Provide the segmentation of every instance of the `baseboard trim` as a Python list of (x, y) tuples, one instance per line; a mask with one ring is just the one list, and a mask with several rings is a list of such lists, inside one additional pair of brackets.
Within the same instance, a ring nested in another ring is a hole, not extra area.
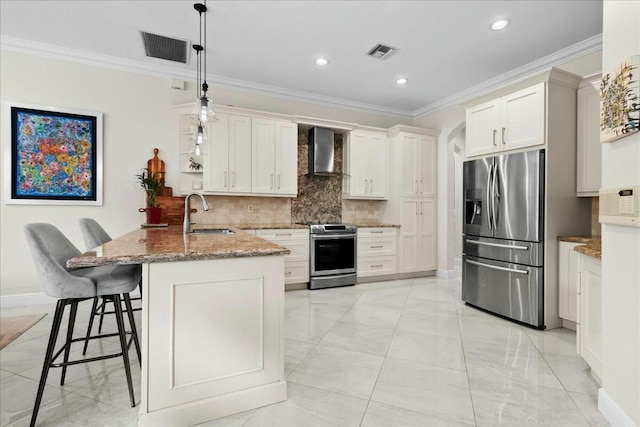
[(437, 271), (436, 276), (440, 278), (451, 279), (456, 277), (457, 272), (455, 269), (453, 270), (437, 269)]
[(385, 275), (373, 276), (357, 277), (357, 284), (364, 283), (368, 283), (384, 281), (397, 280), (409, 279), (427, 277), (435, 276), (435, 271), (431, 270), (432, 271), (425, 271), (406, 273), (400, 273)]
[(58, 299), (52, 298), (42, 292), (40, 293), (35, 293), (21, 294), (0, 296), (0, 308), (5, 308), (25, 306), (36, 305), (50, 304), (55, 303)]
[(602, 387), (598, 391), (598, 410), (609, 423), (611, 426), (618, 427), (636, 427), (637, 425), (608, 394)]
[[(36, 305), (53, 304), (57, 302), (57, 298), (50, 297), (41, 291), (40, 293), (32, 293), (0, 296), (0, 308), (6, 308), (27, 306)], [(133, 297), (139, 297), (140, 295), (139, 287), (129, 294)]]

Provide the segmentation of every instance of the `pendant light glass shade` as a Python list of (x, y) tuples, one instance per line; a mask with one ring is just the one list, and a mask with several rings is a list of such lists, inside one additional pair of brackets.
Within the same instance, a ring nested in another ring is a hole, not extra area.
[(206, 93), (199, 97), (196, 102), (192, 114), (196, 119), (202, 123), (205, 123), (211, 120), (217, 119), (213, 110), (213, 102), (207, 97)]
[(206, 129), (202, 123), (198, 123), (193, 129), (193, 133), (189, 141), (193, 146), (193, 147), (190, 153), (194, 154), (199, 157), (203, 151), (203, 146), (208, 140), (206, 133)]

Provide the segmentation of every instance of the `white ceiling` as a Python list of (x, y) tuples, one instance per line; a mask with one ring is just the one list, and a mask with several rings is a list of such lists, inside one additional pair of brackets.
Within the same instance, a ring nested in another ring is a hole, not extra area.
[[(208, 1), (208, 82), (283, 93), (409, 116), (475, 86), (598, 35), (602, 29), (602, 2), (593, 0), (539, 1)], [(0, 2), (0, 31), (4, 47), (10, 44), (25, 46), (43, 43), (39, 50), (65, 52), (76, 57), (100, 57), (101, 61), (133, 64), (135, 68), (195, 79), (194, 54), (189, 65), (145, 57), (139, 30), (194, 41), (198, 39), (198, 16), (190, 1), (4, 1)], [(379, 41), (400, 49), (386, 60), (376, 60), (364, 54)], [(496, 18), (509, 17), (512, 24), (501, 32), (492, 31), (489, 26)], [(313, 63), (319, 55), (330, 60), (328, 67), (320, 68)], [(400, 88), (394, 82), (400, 76), (409, 78), (409, 85)]]

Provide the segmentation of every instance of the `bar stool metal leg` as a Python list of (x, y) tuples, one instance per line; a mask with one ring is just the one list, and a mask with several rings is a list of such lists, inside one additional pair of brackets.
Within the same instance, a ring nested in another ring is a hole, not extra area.
[(91, 313), (88, 326), (83, 349), (83, 355), (86, 355), (90, 335), (92, 328), (94, 317), (97, 309), (99, 298), (100, 297), (95, 297), (93, 300), (93, 304), (92, 306)]
[(60, 385), (63, 386), (65, 380), (67, 368), (67, 364), (69, 360), (69, 353), (71, 344), (73, 337), (73, 333), (77, 311), (78, 301), (71, 302), (71, 308), (68, 323), (67, 335), (66, 340), (64, 354), (64, 363), (62, 367), (62, 371), (61, 376)]
[(120, 295), (116, 294), (112, 296), (116, 314), (116, 319), (122, 351), (123, 360), (125, 368), (131, 403), (131, 407), (135, 407), (135, 401), (131, 374), (130, 369), (130, 363), (128, 355), (128, 347), (125, 333), (125, 329), (121, 304)]
[(128, 293), (123, 294), (123, 295), (128, 316), (132, 335), (137, 354), (138, 360), (141, 367), (141, 353), (138, 335), (131, 303), (131, 299)]
[(107, 300), (106, 300), (103, 298), (101, 298), (102, 300), (101, 310), (99, 323), (98, 332), (98, 333), (102, 333), (102, 328), (104, 319), (105, 311)]
[(57, 301), (55, 313), (52, 323), (51, 330), (43, 364), (42, 372), (40, 378), (38, 389), (30, 423), (31, 427), (35, 427), (35, 422), (37, 417), (48, 375), (49, 368), (52, 361), (52, 357), (55, 350), (55, 346), (65, 307), (67, 303), (66, 300), (61, 299)]

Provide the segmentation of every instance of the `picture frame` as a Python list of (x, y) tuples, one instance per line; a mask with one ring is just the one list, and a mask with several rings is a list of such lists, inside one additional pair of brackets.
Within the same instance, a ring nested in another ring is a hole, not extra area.
[(620, 64), (612, 71), (603, 75), (600, 87), (601, 106), (600, 111), (600, 143), (609, 143), (640, 131), (640, 55), (633, 55)]
[(102, 176), (103, 172), (102, 113), (93, 111), (10, 102), (5, 103), (5, 127), (9, 134), (5, 139), (4, 162), (5, 204), (46, 205), (102, 205)]

